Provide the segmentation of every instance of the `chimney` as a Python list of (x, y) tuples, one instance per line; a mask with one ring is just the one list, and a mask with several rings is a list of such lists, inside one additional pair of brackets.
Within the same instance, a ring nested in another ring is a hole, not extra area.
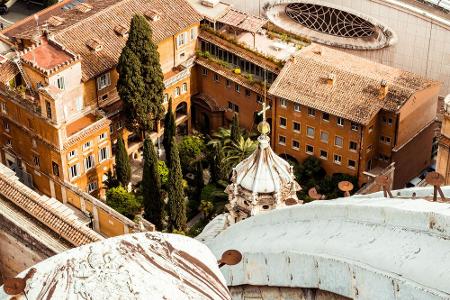
[(444, 111), (448, 114), (450, 114), (450, 94), (448, 95), (444, 98)]
[(145, 17), (149, 20), (153, 22), (160, 20), (160, 12), (152, 9), (144, 13)]
[(333, 73), (329, 73), (327, 79), (327, 84), (333, 86), (334, 86), (334, 85), (336, 81), (336, 75)]
[(388, 85), (387, 81), (383, 79), (384, 80), (381, 80), (380, 84), (379, 93), (379, 97), (380, 99), (384, 99), (387, 96), (388, 92)]

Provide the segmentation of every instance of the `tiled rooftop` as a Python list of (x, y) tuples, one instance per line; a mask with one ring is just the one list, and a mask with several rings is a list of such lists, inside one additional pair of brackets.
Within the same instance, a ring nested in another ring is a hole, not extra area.
[(67, 124), (66, 131), (67, 137), (69, 137), (75, 134), (85, 128), (93, 124), (97, 121), (97, 117), (93, 114), (89, 114), (87, 115), (82, 117), (73, 122), (68, 125)]
[[(323, 46), (314, 44), (299, 51), (295, 58), (288, 61), (269, 90), (270, 94), (283, 98), (365, 125), (369, 122), (380, 109), (391, 111), (396, 111), (415, 93), (431, 86), (438, 85), (438, 82), (429, 80), (408, 72), (372, 62), (362, 58)], [(380, 98), (379, 94), (382, 80), (387, 84), (388, 91), (386, 96)], [(326, 83), (330, 76), (336, 79), (334, 84)]]
[(43, 69), (48, 70), (52, 69), (57, 66), (71, 60), (72, 58), (67, 52), (53, 45), (47, 41), (43, 41), (41, 45), (29, 51), (22, 56), (22, 59), (29, 62), (34, 65), (34, 64)]

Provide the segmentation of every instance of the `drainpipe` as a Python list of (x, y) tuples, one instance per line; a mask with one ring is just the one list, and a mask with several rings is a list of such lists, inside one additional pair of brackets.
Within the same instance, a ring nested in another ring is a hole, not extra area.
[(363, 129), (361, 125), (360, 134), (359, 145), (360, 148), (358, 152), (358, 159), (357, 172), (358, 182), (359, 184), (359, 179), (360, 173), (362, 156), (363, 142)]

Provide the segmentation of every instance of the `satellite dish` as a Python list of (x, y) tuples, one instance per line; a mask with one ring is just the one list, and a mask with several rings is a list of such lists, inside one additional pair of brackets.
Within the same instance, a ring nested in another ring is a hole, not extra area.
[(219, 266), (219, 268), (225, 265), (235, 265), (239, 263), (242, 259), (242, 255), (239, 251), (235, 250), (228, 250), (223, 253), (221, 258), (218, 262)]

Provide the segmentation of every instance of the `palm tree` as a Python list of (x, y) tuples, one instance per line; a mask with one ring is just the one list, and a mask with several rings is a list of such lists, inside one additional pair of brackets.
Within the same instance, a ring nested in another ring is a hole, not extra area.
[(224, 146), (224, 151), (225, 155), (224, 159), (224, 163), (226, 170), (226, 174), (230, 174), (232, 169), (238, 164), (246, 158), (252, 153), (254, 152), (257, 146), (258, 142), (254, 141), (249, 138), (245, 139), (241, 136), (238, 142), (232, 142)]

